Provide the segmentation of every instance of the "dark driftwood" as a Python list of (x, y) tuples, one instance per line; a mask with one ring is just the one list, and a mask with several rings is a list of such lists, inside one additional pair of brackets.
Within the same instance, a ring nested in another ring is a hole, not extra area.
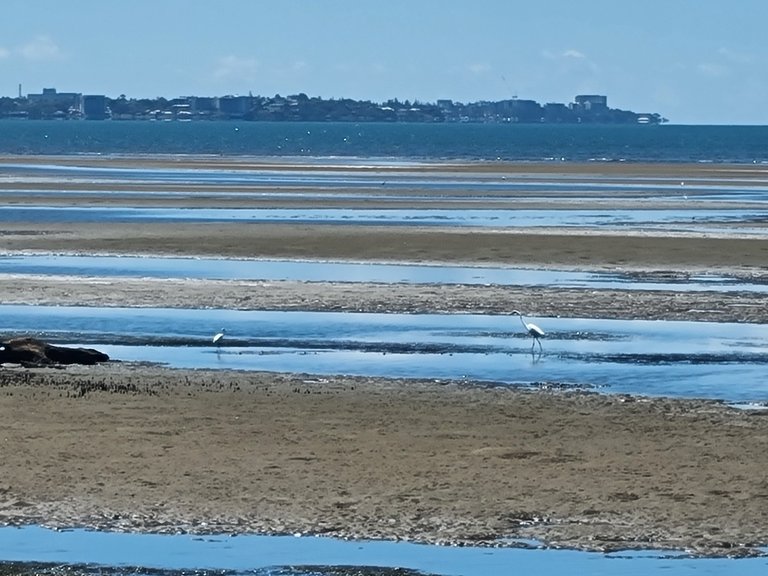
[(34, 338), (16, 338), (0, 343), (0, 363), (19, 363), (25, 365), (55, 365), (78, 364), (91, 365), (109, 360), (109, 356), (95, 349), (79, 348), (71, 348), (56, 346)]

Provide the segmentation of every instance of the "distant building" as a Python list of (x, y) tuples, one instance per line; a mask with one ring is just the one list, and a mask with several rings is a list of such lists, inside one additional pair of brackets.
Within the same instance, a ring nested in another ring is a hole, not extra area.
[(608, 107), (607, 95), (583, 94), (575, 96), (574, 101), (564, 104), (552, 102), (542, 105), (533, 100), (513, 98), (505, 100), (462, 103), (448, 99), (440, 99), (433, 103), (390, 100), (379, 104), (369, 101), (359, 101), (346, 98), (326, 100), (301, 93), (284, 97), (278, 94), (273, 97), (247, 95), (243, 96), (202, 97), (192, 96), (176, 98), (134, 99), (121, 95), (114, 99), (101, 95), (84, 95), (77, 93), (60, 93), (54, 88), (46, 88), (40, 93), (14, 99), (0, 99), (0, 118), (61, 119), (161, 120), (166, 121), (213, 119), (247, 121), (428, 122), (521, 123), (621, 123), (658, 124), (668, 121), (656, 113), (637, 113)]
[[(248, 96), (226, 96), (219, 98), (219, 112), (224, 116), (230, 118), (242, 118), (250, 111), (252, 103), (252, 97)], [(281, 100), (280, 104), (282, 107), (283, 103)]]
[(581, 110), (593, 112), (598, 112), (608, 110), (607, 100), (607, 96), (601, 95), (577, 95), (575, 98), (575, 107)]
[(30, 104), (35, 105), (49, 105), (54, 106), (58, 109), (69, 108), (73, 108), (80, 109), (82, 95), (79, 93), (60, 93), (54, 88), (44, 88), (41, 94), (28, 94), (27, 98)]
[(542, 109), (539, 103), (532, 100), (512, 99), (500, 101), (495, 104), (496, 114), (500, 116), (500, 120), (507, 122), (523, 122), (528, 123), (541, 121), (542, 115)]
[(188, 98), (189, 104), (190, 102), (191, 111), (194, 115), (203, 116), (211, 116), (218, 112), (218, 97), (200, 97), (194, 96)]
[(82, 95), (82, 116), (88, 120), (103, 120), (109, 117), (109, 112), (106, 95)]
[(55, 88), (46, 88), (39, 94), (27, 94), (26, 107), (29, 114), (28, 117), (34, 119), (60, 119), (79, 118), (81, 115), (82, 103), (82, 95), (78, 93), (58, 93)]
[(545, 122), (558, 123), (571, 122), (573, 113), (569, 107), (562, 103), (557, 103), (552, 102), (544, 104), (543, 108), (543, 117)]
[(192, 119), (193, 115), (191, 111), (191, 106), (187, 103), (173, 104), (171, 109), (173, 116), (176, 120), (184, 121), (188, 121)]

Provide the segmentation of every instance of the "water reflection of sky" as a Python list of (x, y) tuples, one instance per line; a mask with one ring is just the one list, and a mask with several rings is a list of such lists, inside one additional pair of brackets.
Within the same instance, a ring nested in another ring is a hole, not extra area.
[[(762, 222), (768, 220), (768, 210), (727, 210), (586, 210), (570, 209), (556, 210), (460, 209), (338, 209), (272, 208), (262, 209), (240, 208), (233, 209), (197, 208), (73, 207), (7, 206), (0, 209), (0, 222), (33, 221), (38, 222), (201, 222), (301, 223), (373, 225), (402, 225), (505, 228), (510, 227), (596, 227), (625, 229), (634, 228), (658, 228), (666, 230), (718, 232), (727, 224)], [(739, 228), (740, 233), (760, 233), (760, 228)]]
[[(68, 181), (66, 190), (44, 190), (24, 188), (5, 188), (0, 191), (0, 197), (23, 195), (27, 197), (64, 199), (74, 197), (108, 198), (112, 200), (141, 198), (146, 200), (150, 199), (210, 197), (213, 193), (220, 200), (270, 199), (275, 200), (303, 200), (309, 202), (336, 200), (376, 201), (381, 203), (411, 201), (423, 202), (433, 200), (454, 205), (459, 208), (466, 203), (487, 203), (489, 208), (500, 202), (550, 202), (559, 200), (574, 203), (581, 201), (594, 201), (597, 193), (615, 192), (618, 199), (625, 201), (635, 199), (643, 201), (654, 200), (668, 202), (693, 201), (710, 203), (715, 206), (718, 202), (742, 202), (758, 205), (768, 202), (768, 189), (747, 189), (718, 186), (700, 186), (696, 190), (686, 189), (682, 192), (678, 187), (637, 185), (619, 186), (606, 189), (605, 185), (550, 183), (530, 183), (506, 185), (502, 188), (485, 186), (467, 191), (464, 184), (444, 188), (441, 192), (429, 191), (415, 184), (383, 187), (354, 192), (360, 189), (331, 186), (304, 191), (292, 186), (265, 185), (261, 187), (241, 189), (233, 192), (223, 188), (215, 190), (197, 188), (181, 191), (164, 189), (158, 190), (132, 190), (94, 189), (95, 184), (87, 183), (81, 190)], [(408, 195), (404, 190), (422, 190)], [(102, 186), (109, 186), (107, 182), (98, 182)]]
[(0, 256), (0, 274), (18, 274), (118, 277), (185, 278), (221, 280), (247, 280), (333, 282), (362, 282), (387, 283), (540, 286), (563, 288), (694, 291), (714, 290), (724, 292), (735, 291), (768, 292), (768, 283), (759, 283), (723, 276), (701, 274), (690, 276), (670, 274), (661, 275), (614, 272), (584, 272), (568, 270), (546, 270), (526, 268), (338, 262), (151, 257), (44, 255)]
[(645, 576), (654, 574), (744, 576), (764, 574), (768, 564), (766, 557), (736, 560), (720, 558), (696, 559), (682, 555), (650, 551), (603, 554), (564, 550), (530, 550), (526, 549), (429, 546), (401, 542), (343, 541), (324, 537), (214, 536), (207, 537), (105, 533), (79, 530), (58, 532), (37, 527), (0, 528), (0, 560), (34, 561), (64, 563), (89, 563), (109, 566), (146, 567), (182, 570), (203, 569), (233, 570), (242, 573), (277, 566), (301, 565), (402, 567), (442, 576), (482, 576), (512, 574), (539, 574), (543, 576), (557, 576), (565, 574)]
[(502, 170), (495, 173), (435, 171), (422, 172), (403, 170), (392, 171), (391, 166), (381, 165), (378, 170), (370, 166), (365, 172), (345, 169), (342, 165), (329, 170), (257, 169), (160, 169), (43, 165), (22, 165), (4, 164), (1, 171), (7, 180), (17, 182), (32, 181), (44, 178), (49, 180), (66, 179), (68, 185), (77, 184), (91, 185), (100, 182), (118, 182), (168, 184), (204, 184), (214, 186), (234, 185), (327, 188), (342, 189), (346, 188), (403, 189), (492, 191), (548, 191), (552, 190), (613, 192), (623, 194), (634, 191), (653, 192), (664, 194), (674, 192), (676, 196), (700, 193), (714, 194), (723, 199), (735, 199), (761, 201), (768, 200), (768, 181), (759, 179), (719, 178), (720, 182), (714, 184), (711, 179), (689, 178), (682, 182), (674, 178), (664, 177), (602, 176), (598, 174), (573, 175), (561, 174), (504, 174)]
[[(166, 363), (174, 367), (254, 370), (436, 379), (466, 379), (527, 386), (536, 383), (556, 383), (579, 387), (593, 387), (608, 393), (718, 398), (732, 402), (768, 402), (768, 383), (764, 377), (768, 361), (768, 331), (764, 325), (542, 318), (540, 323), (546, 332), (541, 353), (524, 332), (517, 317), (484, 315), (374, 314), (158, 309), (2, 306), (0, 326), (2, 338), (29, 333), (55, 342), (99, 348), (115, 359)], [(211, 336), (225, 326), (228, 333), (221, 348), (211, 344)]]

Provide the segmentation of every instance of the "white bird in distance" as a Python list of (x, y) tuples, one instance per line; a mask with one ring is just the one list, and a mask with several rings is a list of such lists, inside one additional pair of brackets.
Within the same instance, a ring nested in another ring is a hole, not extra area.
[(533, 339), (533, 347), (537, 342), (542, 350), (542, 345), (540, 339), (546, 334), (540, 327), (535, 324), (531, 323), (527, 323), (524, 321), (523, 314), (517, 310), (513, 310), (510, 314), (519, 316), (522, 323), (526, 331)]

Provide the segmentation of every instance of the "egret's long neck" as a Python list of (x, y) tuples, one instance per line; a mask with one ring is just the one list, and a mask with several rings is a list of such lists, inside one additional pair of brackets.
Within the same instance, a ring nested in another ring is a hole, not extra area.
[(522, 315), (520, 313), (519, 317), (522, 325), (527, 329), (527, 327), (526, 323), (525, 323)]

